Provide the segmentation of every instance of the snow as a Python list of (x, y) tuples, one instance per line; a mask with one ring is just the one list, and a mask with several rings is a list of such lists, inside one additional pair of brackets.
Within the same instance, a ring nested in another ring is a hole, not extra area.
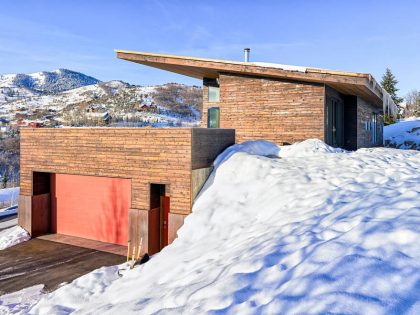
[[(393, 124), (384, 127), (384, 135), (385, 143), (390, 146), (395, 147), (402, 149), (415, 149), (420, 150), (420, 117), (415, 117), (401, 120)], [(389, 142), (389, 144), (386, 143)]]
[(283, 146), (279, 154), (280, 157), (299, 157), (312, 156), (318, 153), (342, 153), (347, 152), (340, 148), (335, 148), (330, 146), (326, 144), (322, 141), (318, 139), (310, 139), (299, 143), (295, 143), (291, 145), (287, 146)]
[(398, 113), (399, 110), (397, 106), (392, 99), (389, 93), (383, 88), (380, 89), (382, 89), (383, 97), (383, 109), (384, 113), (388, 114), (394, 117), (396, 117)]
[(3, 218), (0, 222), (0, 233), (3, 230), (16, 226), (18, 223), (18, 219), (16, 218), (10, 218), (10, 216), (7, 220), (7, 218), (5, 219)]
[(30, 238), (29, 234), (22, 228), (21, 227), (16, 225), (10, 228), (0, 231), (0, 250), (6, 249), (7, 248), (18, 244), (25, 241), (29, 240)]
[(303, 72), (304, 74), (307, 70), (307, 68), (302, 66), (298, 66), (279, 64), (275, 63), (259, 62), (253, 62), (252, 64), (257, 66), (273, 68), (276, 68), (288, 71)]
[[(1, 209), (0, 210), (0, 220), (6, 217), (9, 217), (17, 214), (17, 205), (15, 205), (13, 206)], [(1, 222), (0, 224), (0, 229), (1, 227)]]
[(42, 292), (44, 285), (38, 285), (23, 289), (19, 291), (1, 296), (0, 299), (0, 315), (5, 314), (26, 313), (32, 305), (38, 301)]
[(17, 203), (19, 194), (19, 187), (12, 187), (14, 188), (10, 188), (0, 189), (0, 203), (10, 203), (10, 205), (13, 205)]
[(75, 311), (79, 314), (224, 314), (318, 314), (323, 313), (358, 314), (418, 314), (420, 310), (420, 228), (420, 151), (384, 148), (362, 149), (355, 152), (338, 151), (317, 140), (310, 140), (291, 146), (280, 147), (265, 141), (254, 141), (232, 146), (217, 159), (216, 167), (194, 204), (192, 214), (188, 216), (175, 241), (157, 254), (147, 263), (118, 277), (117, 267), (101, 268), (74, 281), (49, 294), (34, 294), (39, 300), (31, 309), (30, 314), (65, 314)]

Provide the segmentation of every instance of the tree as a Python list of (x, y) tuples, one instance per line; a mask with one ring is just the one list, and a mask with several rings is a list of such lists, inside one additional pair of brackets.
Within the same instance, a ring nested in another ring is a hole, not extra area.
[(404, 111), (404, 117), (408, 117), (415, 116), (420, 117), (420, 92), (416, 90), (413, 90), (409, 92), (405, 98), (406, 102), (406, 107)]
[(403, 101), (403, 98), (397, 96), (398, 89), (396, 86), (398, 82), (394, 75), (389, 68), (386, 68), (385, 74), (382, 77), (381, 85), (390, 95), (392, 99), (397, 106)]

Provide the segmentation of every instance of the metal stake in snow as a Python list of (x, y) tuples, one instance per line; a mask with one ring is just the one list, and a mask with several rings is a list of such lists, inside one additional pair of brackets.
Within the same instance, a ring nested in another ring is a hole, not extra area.
[(130, 249), (130, 245), (131, 241), (129, 239), (127, 247), (127, 263), (129, 260)]

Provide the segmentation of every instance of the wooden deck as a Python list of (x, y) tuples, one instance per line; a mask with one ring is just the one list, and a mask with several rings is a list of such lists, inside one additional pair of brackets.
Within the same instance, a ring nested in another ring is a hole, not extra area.
[(114, 244), (106, 243), (98, 241), (86, 239), (78, 237), (70, 236), (59, 234), (49, 234), (47, 235), (39, 236), (38, 239), (65, 244), (71, 245), (83, 248), (95, 250), (97, 251), (109, 253), (117, 255), (126, 256), (127, 254), (127, 246), (125, 246)]
[(0, 258), (0, 295), (17, 291), (35, 285), (43, 284), (46, 291), (51, 291), (55, 289), (65, 282), (70, 282), (79, 277), (87, 273), (103, 266), (107, 266), (116, 265), (124, 262), (125, 258), (121, 256), (101, 251), (36, 238), (1, 251)]

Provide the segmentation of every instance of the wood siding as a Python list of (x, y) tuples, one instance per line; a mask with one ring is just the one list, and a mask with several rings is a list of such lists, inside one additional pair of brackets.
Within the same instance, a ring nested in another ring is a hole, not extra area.
[(325, 89), (323, 84), (301, 82), (257, 77), (243, 76), (232, 74), (221, 74), (219, 78), (220, 86), (220, 103), (210, 103), (207, 96), (208, 90), (206, 86), (203, 87), (203, 107), (202, 126), (207, 126), (207, 109), (212, 106), (219, 106), (221, 119), (220, 124), (222, 128), (234, 128), (236, 132), (236, 142), (241, 142), (249, 140), (263, 139), (280, 144), (285, 143), (291, 143), (311, 138), (324, 139), (324, 99)]
[[(131, 179), (131, 207), (128, 211), (128, 234), (132, 243), (137, 245), (143, 236), (143, 252), (147, 252), (156, 241), (149, 234), (151, 221), (150, 184), (165, 184), (166, 195), (170, 197), (169, 234), (169, 242), (172, 242), (186, 215), (190, 213), (193, 199), (192, 182), (193, 167), (210, 167), (215, 157), (227, 147), (235, 143), (235, 131), (218, 129), (194, 130), (190, 128), (155, 129), (143, 128), (41, 128), (37, 129), (23, 128), (21, 132), (21, 178), (19, 204), (19, 224), (33, 235), (51, 232), (48, 218), (51, 211), (44, 199), (38, 201), (49, 189), (49, 174), (67, 174)], [(37, 221), (40, 217), (42, 222)]]
[(170, 183), (172, 207), (171, 212), (185, 214), (190, 213), (191, 197), (191, 129), (182, 128), (174, 129), (90, 128), (37, 129), (23, 128), (21, 134), (21, 195), (32, 195), (32, 171), (42, 172), (127, 178), (132, 179), (132, 195), (131, 208), (149, 210), (149, 183)]

